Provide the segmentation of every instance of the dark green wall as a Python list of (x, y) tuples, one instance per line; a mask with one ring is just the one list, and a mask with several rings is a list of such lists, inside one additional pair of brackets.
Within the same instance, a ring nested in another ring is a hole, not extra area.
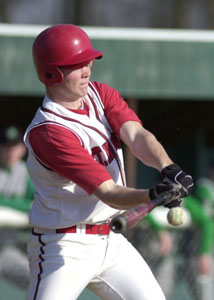
[[(104, 51), (104, 58), (96, 63), (93, 72), (92, 79), (107, 83), (118, 89), (125, 97), (131, 97), (149, 99), (155, 98), (176, 100), (187, 99), (195, 100), (202, 99), (213, 99), (214, 95), (214, 87), (213, 83), (214, 71), (214, 39), (209, 39), (203, 42), (199, 38), (201, 33), (193, 40), (189, 41), (185, 38), (186, 32), (182, 32), (184, 38), (176, 38), (177, 34), (176, 31), (166, 31), (166, 33), (170, 32), (172, 39), (159, 39), (159, 31), (152, 30), (154, 38), (146, 37), (143, 29), (137, 31), (138, 34), (136, 38), (130, 38), (132, 31), (129, 30), (127, 37), (121, 38), (118, 32), (118, 37), (101, 38), (105, 35), (107, 28), (99, 29), (99, 38), (91, 32), (96, 28), (86, 28), (87, 32), (92, 35), (92, 42), (94, 47)], [(0, 95), (21, 95), (40, 96), (43, 92), (43, 87), (38, 81), (34, 69), (31, 54), (31, 48), (35, 35), (22, 35), (21, 33), (12, 35), (2, 34), (0, 29), (0, 74), (1, 78), (0, 83)], [(133, 36), (136, 31), (133, 28)]]

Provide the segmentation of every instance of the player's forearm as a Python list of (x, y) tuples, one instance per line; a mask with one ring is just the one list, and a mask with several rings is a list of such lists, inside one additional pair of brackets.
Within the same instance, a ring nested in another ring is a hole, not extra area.
[(126, 122), (121, 128), (120, 134), (122, 139), (129, 147), (133, 155), (143, 162), (144, 164), (154, 168), (160, 171), (168, 165), (172, 163), (172, 160), (171, 160), (163, 147), (153, 134), (144, 128), (137, 122)]
[(171, 160), (163, 147), (155, 137), (154, 135), (149, 132), (148, 132), (142, 136), (141, 132), (137, 135), (135, 140), (132, 146), (131, 145), (131, 150), (133, 154), (134, 155), (145, 164), (158, 170), (161, 171), (163, 168), (172, 163), (172, 160)]
[(136, 206), (140, 204), (145, 203), (150, 201), (149, 194), (149, 190), (137, 189), (121, 186), (115, 184), (113, 180), (110, 180), (103, 182), (94, 192), (95, 195), (101, 200), (108, 205), (116, 209), (118, 209), (125, 210)]

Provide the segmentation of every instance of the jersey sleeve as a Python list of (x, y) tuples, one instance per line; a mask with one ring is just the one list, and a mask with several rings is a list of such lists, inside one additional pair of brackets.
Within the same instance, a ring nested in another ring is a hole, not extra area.
[(111, 175), (106, 170), (103, 165), (99, 164), (88, 152), (81, 144), (80, 140), (69, 130), (61, 126), (51, 124), (47, 124), (32, 129), (30, 132), (29, 139), (32, 149), (41, 162), (53, 171), (77, 184), (89, 194), (90, 194), (102, 183), (107, 180), (112, 179)]
[(128, 121), (134, 121), (138, 122), (142, 124), (141, 120), (140, 120), (136, 114), (128, 105), (122, 97), (118, 91), (111, 87), (106, 84), (102, 83), (94, 82), (94, 84), (99, 93), (104, 106), (104, 111), (110, 125), (113, 130), (120, 138), (120, 129), (123, 124)]

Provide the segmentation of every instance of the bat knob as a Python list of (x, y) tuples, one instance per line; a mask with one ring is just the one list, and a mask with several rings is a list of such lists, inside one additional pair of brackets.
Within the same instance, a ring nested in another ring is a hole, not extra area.
[(110, 227), (113, 232), (118, 233), (122, 233), (126, 231), (127, 229), (127, 222), (125, 218), (121, 216), (117, 216), (115, 217), (111, 220)]

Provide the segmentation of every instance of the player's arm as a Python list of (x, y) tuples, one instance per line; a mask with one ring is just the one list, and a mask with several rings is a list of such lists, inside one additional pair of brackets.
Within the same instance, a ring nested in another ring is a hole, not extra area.
[(121, 139), (124, 143), (128, 145), (132, 153), (145, 164), (149, 166), (153, 167), (161, 171), (165, 167), (173, 163), (169, 157), (164, 149), (160, 143), (153, 134), (144, 128), (141, 121), (137, 116), (133, 110), (129, 108), (127, 104), (122, 97), (119, 92), (114, 89), (106, 84), (94, 83), (96, 88), (100, 95), (104, 105), (105, 116), (106, 116), (113, 130)]
[(112, 128), (117, 134), (124, 143), (128, 145), (132, 153), (145, 164), (149, 166), (153, 167), (161, 171), (166, 165), (172, 164), (172, 160), (168, 156), (166, 152), (162, 146), (157, 140), (154, 135), (143, 127), (142, 128), (142, 123), (133, 110), (129, 108), (127, 104), (119, 93), (114, 89), (104, 84), (95, 83), (95, 85), (98, 90), (104, 105), (105, 114)]
[(125, 210), (143, 203), (150, 202), (149, 191), (148, 189), (136, 189), (117, 185), (113, 180), (107, 180), (102, 183), (94, 192), (95, 195), (101, 200), (105, 203), (114, 208), (119, 209), (123, 209)]
[(174, 185), (170, 184), (159, 183), (154, 187), (150, 189), (138, 189), (122, 186), (117, 185), (113, 180), (106, 180), (95, 189), (94, 194), (101, 200), (105, 203), (114, 208), (119, 209), (126, 210), (144, 203), (148, 203), (149, 201), (154, 200), (160, 196), (166, 193), (170, 193), (171, 195), (170, 199), (163, 200), (159, 205), (164, 205), (169, 203), (180, 198), (180, 193), (178, 189)]
[(63, 127), (50, 124), (39, 126), (31, 130), (29, 138), (32, 149), (41, 162), (51, 170), (64, 177), (74, 182), (90, 195), (102, 182), (112, 178), (110, 174), (105, 170), (104, 166), (95, 161), (94, 159), (83, 146), (77, 136), (67, 129)]
[[(190, 193), (192, 185), (192, 177), (188, 175), (176, 164), (174, 164), (167, 154), (164, 148), (152, 133), (142, 127), (142, 123), (134, 112), (134, 111), (129, 108), (127, 104), (118, 92), (112, 88), (106, 85), (96, 83), (95, 85), (99, 92), (104, 105), (105, 114), (112, 128), (125, 144), (127, 144), (134, 155), (146, 165), (153, 167), (160, 171), (161, 171), (161, 179), (165, 182), (171, 182), (181, 184), (182, 198)], [(173, 206), (179, 205), (181, 200), (174, 202)]]
[(129, 147), (133, 155), (143, 162), (144, 164), (154, 168), (160, 171), (165, 167), (172, 164), (172, 160), (171, 160), (163, 147), (153, 134), (144, 128), (140, 123), (133, 121), (128, 121), (123, 124), (120, 130), (120, 137), (123, 142)]
[[(136, 205), (150, 201), (149, 190), (138, 190), (117, 185), (112, 179), (111, 175), (106, 170), (103, 165), (99, 164), (81, 145), (77, 138), (68, 130), (62, 127), (53, 125), (44, 125), (35, 128), (31, 131), (30, 140), (31, 145), (34, 151), (41, 161), (52, 170), (64, 177), (70, 179), (84, 189), (89, 194), (94, 194), (102, 201), (113, 208), (122, 209), (127, 209)], [(165, 186), (168, 190), (170, 189), (169, 185), (165, 185), (159, 186), (156, 195), (165, 192)]]
[(166, 206), (169, 208), (180, 205), (182, 201), (182, 198), (188, 196), (192, 190), (193, 182), (192, 177), (182, 170), (179, 165), (172, 162), (165, 150), (161, 144), (152, 133), (144, 128), (140, 123), (133, 121), (128, 121), (123, 124), (120, 129), (120, 137), (123, 142), (128, 145), (133, 155), (143, 162), (144, 164), (149, 166), (155, 168), (161, 172), (161, 178), (162, 182), (167, 183), (174, 183), (180, 186), (181, 195), (181, 199), (175, 201)]

